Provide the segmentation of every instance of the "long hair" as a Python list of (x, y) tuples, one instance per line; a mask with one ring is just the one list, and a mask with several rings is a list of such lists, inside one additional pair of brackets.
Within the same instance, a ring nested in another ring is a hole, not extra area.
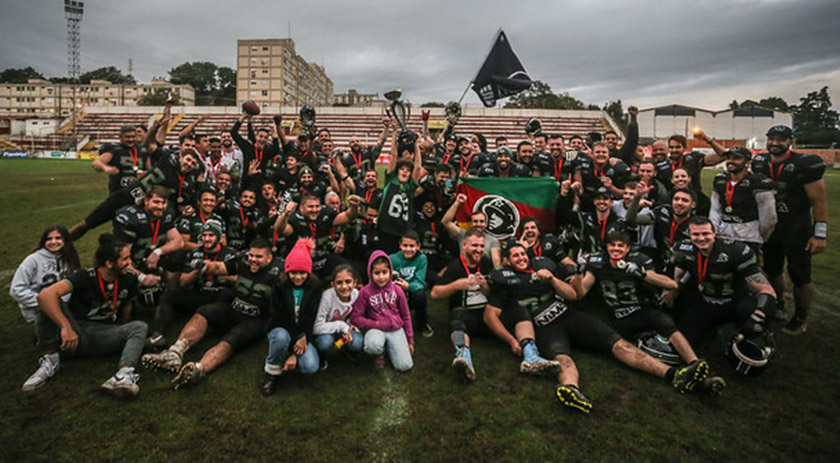
[(49, 234), (55, 231), (59, 232), (64, 242), (63, 247), (59, 253), (58, 258), (64, 265), (68, 274), (80, 268), (80, 262), (78, 254), (69, 235), (68, 229), (61, 225), (56, 224), (47, 227), (43, 232), (36, 247), (31, 252), (35, 252), (40, 249), (44, 248)]

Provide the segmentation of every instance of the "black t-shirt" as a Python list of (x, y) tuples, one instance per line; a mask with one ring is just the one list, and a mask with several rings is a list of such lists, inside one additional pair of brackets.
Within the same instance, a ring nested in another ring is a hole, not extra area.
[[(229, 262), (237, 258), (238, 254), (235, 250), (229, 247), (219, 245), (215, 252), (205, 252), (203, 248), (198, 248), (188, 252), (182, 272), (189, 273), (196, 270), (189, 266), (191, 262), (198, 259), (222, 262)], [(215, 292), (221, 289), (230, 287), (231, 283), (224, 283), (220, 281), (218, 276), (210, 275), (206, 275), (196, 280), (193, 286), (197, 290), (209, 292)]]
[(550, 281), (537, 280), (534, 275), (541, 269), (548, 269), (556, 277), (562, 279), (569, 275), (561, 275), (561, 271), (555, 263), (545, 258), (535, 258), (531, 263), (531, 269), (521, 272), (515, 270), (511, 267), (503, 267), (495, 269), (490, 273), (490, 283), (491, 291), (487, 303), (503, 310), (527, 310), (534, 324), (539, 327), (545, 326), (556, 320), (569, 308), (565, 300), (557, 294)]
[(416, 212), (415, 229), (420, 237), (420, 252), (429, 256), (438, 256), (442, 251), (442, 237), (441, 233), (446, 233), (445, 229), (439, 220), (436, 220), (434, 217), (430, 218), (420, 212)]
[[(493, 269), (492, 261), (486, 256), (482, 255), (481, 259), (478, 266), (474, 267), (466, 267), (461, 255), (446, 267), (442, 277), (438, 280), (437, 285), (443, 286), (465, 277), (479, 273), (488, 277)], [(476, 288), (475, 290), (457, 291), (450, 295), (449, 300), (449, 309), (483, 310), (488, 300), (487, 296)], [(468, 275), (467, 268), (470, 270)]]
[(290, 216), (288, 222), (293, 230), (292, 236), (295, 238), (290, 242), (295, 242), (301, 238), (309, 238), (313, 240), (315, 247), (312, 257), (321, 257), (332, 252), (332, 246), (330, 246), (332, 238), (331, 234), (334, 233), (333, 224), (338, 212), (328, 206), (322, 207), (315, 221), (310, 221), (297, 211)]
[(283, 260), (275, 257), (266, 268), (260, 269), (257, 273), (251, 272), (246, 252), (242, 252), (240, 256), (235, 259), (225, 262), (226, 274), (238, 276), (234, 291), (235, 297), (231, 304), (232, 309), (248, 316), (268, 316), (272, 287), (283, 270)]
[[(135, 200), (142, 200), (145, 193), (154, 186), (159, 185), (165, 187), (169, 193), (169, 201), (171, 208), (176, 204), (186, 204), (186, 198), (184, 193), (188, 192), (196, 182), (195, 177), (201, 173), (194, 168), (192, 172), (185, 174), (181, 173), (180, 161), (177, 153), (162, 151), (160, 157), (148, 172), (127, 186)], [(178, 197), (182, 198), (179, 203)]]
[[(733, 186), (728, 173), (718, 173), (713, 180), (713, 189), (719, 197), (721, 218), (724, 222), (739, 223), (759, 220), (758, 207), (755, 195), (764, 191), (769, 191), (773, 189), (772, 180), (761, 174), (751, 174), (737, 183)], [(727, 209), (731, 204), (731, 210)]]
[[(586, 271), (590, 272), (596, 278), (601, 297), (604, 303), (616, 319), (621, 319), (642, 308), (653, 306), (650, 294), (642, 285), (642, 279), (638, 276), (627, 273), (624, 268), (615, 268), (611, 265), (609, 257), (605, 252), (589, 256), (586, 263)], [(632, 252), (625, 257), (625, 263), (632, 263), (644, 270), (653, 270), (654, 264), (651, 258), (642, 253)]]
[(138, 178), (137, 175), (139, 171), (145, 171), (148, 154), (145, 149), (136, 145), (129, 147), (122, 144), (105, 144), (99, 150), (100, 155), (107, 152), (111, 152), (111, 159), (108, 165), (119, 168), (119, 174), (109, 176), (109, 192), (112, 193), (124, 187), (129, 185)]
[(113, 231), (116, 238), (132, 244), (131, 251), (132, 262), (139, 269), (145, 269), (144, 260), (154, 249), (166, 244), (166, 233), (174, 227), (174, 216), (166, 211), (161, 219), (150, 219), (145, 210), (136, 206), (125, 206), (117, 211), (113, 223)]
[(340, 161), (346, 169), (347, 175), (355, 180), (360, 180), (363, 176), (364, 172), (370, 167), (375, 167), (375, 164), (381, 153), (381, 146), (374, 145), (364, 148), (358, 155), (351, 152), (342, 153), (340, 157)]
[(766, 152), (758, 154), (752, 161), (752, 168), (753, 172), (769, 177), (775, 186), (775, 195), (777, 212), (782, 220), (787, 216), (806, 215), (810, 212), (811, 204), (804, 189), (804, 185), (822, 179), (825, 171), (825, 163), (819, 156), (803, 154), (791, 151), (788, 157), (779, 162), (773, 162), (770, 154)]
[[(78, 320), (82, 320), (112, 323), (116, 322), (118, 309), (139, 294), (137, 277), (128, 273), (120, 275), (117, 280), (108, 283), (101, 279), (102, 285), (100, 287), (100, 276), (96, 268), (78, 269), (65, 279), (70, 285), (72, 291), (69, 303), (69, 308), (74, 317)], [(103, 295), (102, 286), (104, 286), (105, 293)], [(116, 289), (116, 305), (114, 301)]]
[(378, 210), (381, 204), (383, 191), (375, 186), (371, 188), (367, 187), (360, 179), (355, 182), (355, 194), (359, 196), (364, 202), (370, 205), (369, 206)]
[(654, 217), (654, 235), (661, 258), (663, 263), (671, 261), (673, 246), (681, 241), (689, 239), (688, 223), (691, 215), (681, 219), (674, 216), (673, 210), (671, 204), (663, 204), (653, 208), (652, 210)]
[(449, 208), (454, 201), (455, 195), (454, 182), (450, 182), (452, 188), (445, 185), (441, 186), (435, 180), (433, 174), (429, 174), (420, 179), (419, 186), (423, 188), (423, 193), (414, 201), (418, 208), (425, 202), (430, 200), (435, 203), (436, 211), (436, 215), (440, 216)]
[(674, 262), (675, 266), (691, 273), (693, 282), (698, 285), (699, 292), (706, 298), (725, 301), (729, 300), (740, 290), (745, 286), (744, 278), (760, 273), (755, 254), (749, 246), (742, 242), (736, 241), (717, 239), (708, 258), (701, 255), (690, 241), (685, 241), (677, 244), (674, 253)]
[(550, 234), (540, 234), (536, 243), (527, 249), (527, 253), (530, 259), (533, 259), (537, 257), (544, 257), (558, 263), (568, 255), (568, 249), (565, 245), (556, 235)]
[(189, 235), (189, 241), (193, 243), (201, 243), (201, 235), (204, 224), (209, 220), (217, 222), (221, 227), (223, 235), (225, 232), (225, 222), (221, 215), (217, 214), (215, 211), (211, 213), (210, 217), (204, 217), (201, 211), (196, 211), (193, 215), (187, 216), (180, 216), (176, 221), (175, 225), (179, 232), (184, 235)]

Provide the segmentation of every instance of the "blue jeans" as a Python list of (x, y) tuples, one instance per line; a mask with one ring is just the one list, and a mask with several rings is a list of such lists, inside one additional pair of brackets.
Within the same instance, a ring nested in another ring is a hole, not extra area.
[[(335, 333), (331, 334), (327, 334), (317, 335), (314, 343), (320, 353), (328, 351), (332, 348), (334, 342), (341, 338), (344, 335), (341, 333)], [(346, 349), (352, 352), (361, 352), (364, 344), (364, 338), (358, 330), (352, 330), (352, 334), (353, 338), (350, 344), (343, 347), (343, 349)]]
[[(281, 374), (283, 366), (292, 346), (291, 336), (287, 330), (281, 327), (276, 327), (269, 332), (267, 336), (269, 343), (268, 354), (266, 358), (265, 371), (270, 374), (277, 375)], [(307, 348), (303, 355), (299, 356), (297, 360), (297, 368), (301, 373), (311, 375), (316, 373), (319, 369), (320, 359), (315, 346), (311, 343), (307, 343)]]
[(383, 354), (387, 348), (389, 357), (394, 368), (399, 371), (407, 371), (413, 367), (413, 360), (410, 352), (408, 342), (404, 330), (401, 328), (395, 331), (391, 331), (387, 332), (375, 329), (371, 329), (366, 332), (364, 342), (364, 350), (367, 354), (379, 356)]

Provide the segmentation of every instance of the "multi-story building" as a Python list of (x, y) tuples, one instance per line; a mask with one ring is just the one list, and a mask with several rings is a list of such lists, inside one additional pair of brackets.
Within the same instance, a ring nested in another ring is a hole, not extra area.
[(144, 96), (160, 91), (170, 92), (178, 96), (181, 104), (192, 107), (195, 103), (195, 93), (193, 87), (187, 84), (176, 85), (162, 79), (153, 79), (151, 84), (115, 84), (105, 80), (91, 80), (89, 84), (77, 84), (55, 83), (40, 79), (29, 79), (27, 84), (0, 83), (0, 113), (25, 113), (43, 116), (47, 115), (65, 117), (71, 114), (74, 103), (79, 107), (90, 106), (138, 106), (138, 100)]
[(237, 105), (248, 99), (254, 100), (262, 107), (297, 106), (305, 104), (316, 106), (332, 105), (333, 84), (326, 74), (323, 66), (307, 61), (295, 52), (295, 45), (293, 39), (239, 39), (237, 43)]
[(380, 99), (378, 94), (361, 94), (355, 89), (351, 89), (346, 93), (333, 95), (333, 106), (351, 106), (355, 107), (360, 106), (384, 106), (387, 101)]

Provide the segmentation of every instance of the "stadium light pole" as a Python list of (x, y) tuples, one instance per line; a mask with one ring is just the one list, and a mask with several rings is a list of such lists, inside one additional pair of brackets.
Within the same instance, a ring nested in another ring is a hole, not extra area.
[(84, 3), (79, 1), (65, 0), (64, 5), (65, 16), (67, 21), (67, 26), (68, 36), (67, 40), (68, 50), (68, 72), (72, 88), (72, 105), (71, 122), (73, 125), (72, 136), (72, 145), (74, 152), (77, 148), (77, 129), (76, 125), (77, 107), (77, 103), (76, 94), (80, 69), (80, 25), (83, 14)]

